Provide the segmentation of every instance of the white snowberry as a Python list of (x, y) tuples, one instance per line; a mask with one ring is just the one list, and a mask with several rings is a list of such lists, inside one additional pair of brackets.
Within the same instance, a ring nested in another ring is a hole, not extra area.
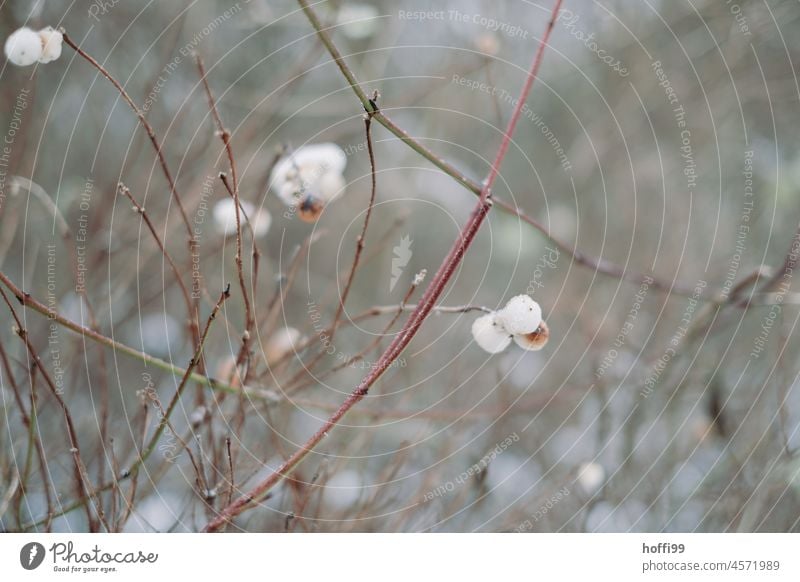
[(7, 39), (4, 46), (5, 53), (9, 61), (13, 64), (19, 66), (28, 66), (33, 64), (41, 58), (43, 53), (43, 45), (39, 34), (26, 27), (22, 27), (11, 34)]
[(346, 154), (338, 145), (331, 143), (305, 145), (279, 161), (271, 174), (271, 187), (278, 197), (289, 206), (297, 206), (309, 197), (325, 205), (343, 192), (345, 183), (342, 175), (347, 163)]
[(38, 61), (42, 63), (48, 63), (60, 58), (62, 51), (63, 33), (50, 27), (46, 27), (38, 32), (42, 46), (42, 54)]
[(529, 334), (536, 331), (542, 321), (542, 316), (541, 309), (538, 303), (525, 294), (516, 296), (509, 300), (505, 307), (498, 312), (498, 321), (510, 334), (515, 335)]
[(581, 465), (578, 470), (577, 482), (586, 494), (590, 496), (594, 495), (604, 484), (606, 476), (605, 469), (599, 463), (593, 462), (588, 462)]
[[(247, 220), (245, 216), (248, 218), (252, 227), (254, 236), (258, 238), (266, 235), (271, 224), (271, 216), (267, 210), (263, 208), (256, 210), (253, 205), (246, 201), (240, 201), (241, 206), (239, 215), (241, 228), (243, 232), (247, 231)], [(236, 208), (234, 200), (230, 198), (221, 199), (214, 207), (213, 212), (213, 217), (218, 230), (225, 236), (230, 236), (235, 235), (237, 231), (236, 224)]]
[(499, 323), (496, 313), (492, 312), (480, 317), (473, 322), (471, 330), (474, 339), (479, 346), (487, 352), (491, 354), (495, 354), (501, 352), (507, 348), (511, 342), (511, 334)]

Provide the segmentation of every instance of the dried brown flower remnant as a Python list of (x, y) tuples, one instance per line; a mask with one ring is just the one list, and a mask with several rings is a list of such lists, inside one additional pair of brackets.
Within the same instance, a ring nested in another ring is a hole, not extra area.
[(543, 320), (537, 329), (533, 332), (526, 334), (515, 335), (514, 340), (517, 345), (522, 348), (529, 351), (536, 351), (540, 350), (546, 345), (549, 340), (550, 336), (549, 328)]

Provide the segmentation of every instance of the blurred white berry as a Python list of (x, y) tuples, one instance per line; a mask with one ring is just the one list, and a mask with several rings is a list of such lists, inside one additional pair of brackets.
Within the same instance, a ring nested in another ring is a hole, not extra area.
[(209, 411), (205, 406), (198, 406), (189, 416), (189, 422), (191, 426), (195, 428), (203, 422), (207, 416)]
[(373, 5), (362, 3), (347, 3), (340, 8), (337, 17), (338, 28), (344, 35), (353, 40), (360, 40), (368, 38), (376, 32), (378, 25), (378, 11)]
[(516, 296), (509, 300), (505, 307), (498, 312), (498, 321), (510, 334), (515, 335), (528, 334), (536, 331), (542, 321), (542, 316), (541, 309), (538, 303), (525, 294)]
[(475, 42), (477, 50), (486, 55), (492, 56), (497, 54), (499, 47), (499, 42), (496, 35), (490, 32), (485, 33), (480, 35)]
[(218, 363), (216, 369), (215, 378), (222, 382), (229, 383), (230, 386), (237, 389), (240, 385), (241, 378), (244, 374), (244, 371), (240, 365), (238, 370), (236, 364), (237, 358), (233, 355), (229, 355)]
[[(269, 230), (271, 223), (271, 216), (265, 208), (261, 208), (257, 210), (249, 202), (240, 200), (240, 222), (243, 232), (247, 230), (245, 214), (251, 223), (254, 236), (258, 238), (266, 235)], [(233, 198), (226, 198), (221, 200), (214, 206), (213, 213), (213, 217), (218, 230), (225, 236), (231, 236), (236, 234), (236, 207)]]
[(595, 494), (603, 486), (606, 477), (605, 470), (599, 463), (591, 462), (581, 464), (578, 470), (577, 482), (580, 486), (586, 495), (591, 496)]
[(355, 471), (351, 470), (344, 470), (337, 473), (330, 478), (324, 487), (324, 500), (325, 504), (336, 510), (345, 510), (356, 504), (359, 500), (364, 489), (364, 481), (361, 475)]
[(50, 27), (46, 27), (38, 32), (42, 46), (42, 53), (39, 59), (40, 63), (48, 63), (60, 58), (62, 51), (63, 33)]
[(318, 188), (318, 197), (325, 203), (329, 202), (338, 196), (345, 189), (345, 181), (343, 175), (339, 172), (325, 172), (320, 178), (317, 186)]
[(28, 66), (33, 64), (41, 58), (43, 53), (43, 48), (42, 41), (39, 35), (28, 27), (22, 27), (11, 34), (7, 39), (4, 46), (5, 53), (9, 61), (13, 64), (19, 66)]
[(297, 329), (290, 327), (284, 327), (274, 332), (264, 345), (263, 349), (268, 363), (273, 363), (277, 361), (287, 354), (294, 351), (296, 346), (300, 343), (301, 334)]
[(271, 187), (280, 199), (289, 206), (296, 206), (310, 197), (324, 205), (343, 192), (345, 184), (343, 174), (347, 161), (345, 152), (337, 145), (332, 143), (321, 143), (302, 147), (279, 161), (273, 170), (271, 177)]
[(491, 354), (495, 354), (501, 352), (507, 348), (511, 342), (511, 336), (498, 321), (496, 316), (497, 314), (493, 312), (480, 317), (473, 322), (471, 330), (474, 339), (479, 346), (487, 352)]
[(514, 342), (520, 347), (529, 351), (537, 351), (542, 349), (547, 343), (550, 335), (549, 328), (546, 323), (542, 321), (536, 331), (526, 334), (514, 335)]

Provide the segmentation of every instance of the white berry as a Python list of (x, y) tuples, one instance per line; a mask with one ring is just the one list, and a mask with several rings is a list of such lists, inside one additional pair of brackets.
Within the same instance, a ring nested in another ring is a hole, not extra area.
[(330, 202), (340, 194), (344, 189), (346, 184), (343, 175), (337, 172), (325, 172), (320, 178), (318, 182), (318, 197), (326, 203)]
[(272, 188), (283, 202), (290, 206), (296, 206), (309, 195), (325, 205), (343, 192), (345, 185), (343, 173), (347, 163), (346, 153), (337, 145), (330, 142), (303, 146), (279, 161), (276, 165), (271, 176)]
[(511, 342), (511, 336), (498, 321), (495, 313), (489, 313), (477, 319), (473, 322), (471, 330), (473, 337), (476, 342), (482, 349), (491, 354), (495, 354), (501, 352), (507, 348)]
[(28, 66), (33, 64), (39, 60), (42, 56), (43, 50), (43, 45), (39, 34), (26, 27), (22, 27), (11, 34), (7, 39), (4, 47), (5, 53), (9, 61), (15, 65), (20, 66)]
[(514, 296), (506, 305), (503, 309), (498, 312), (498, 321), (510, 334), (517, 335), (528, 334), (537, 330), (542, 321), (542, 313), (539, 304), (527, 295), (523, 295)]
[(605, 470), (599, 463), (593, 462), (589, 462), (583, 464), (579, 467), (577, 481), (585, 493), (590, 496), (595, 494), (601, 488), (605, 481)]
[[(252, 204), (246, 201), (240, 201), (240, 210), (239, 214), (240, 224), (243, 232), (247, 232), (247, 222), (246, 217), (249, 218), (253, 231), (254, 236), (258, 238), (266, 235), (269, 230), (271, 223), (271, 216), (268, 211), (264, 208), (255, 209)], [(213, 215), (215, 223), (219, 231), (225, 236), (231, 236), (236, 234), (236, 207), (233, 198), (226, 198), (221, 200), (214, 206)]]
[(60, 31), (56, 30), (51, 27), (48, 27), (38, 32), (42, 45), (42, 54), (38, 61), (42, 63), (48, 63), (58, 59), (61, 55), (62, 51), (63, 35)]

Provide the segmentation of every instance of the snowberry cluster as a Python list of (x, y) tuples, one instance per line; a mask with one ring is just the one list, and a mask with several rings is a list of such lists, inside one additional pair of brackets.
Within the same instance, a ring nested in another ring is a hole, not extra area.
[(526, 350), (533, 351), (542, 349), (549, 339), (549, 330), (542, 318), (540, 305), (529, 296), (524, 294), (516, 296), (509, 300), (505, 307), (497, 311), (491, 312), (475, 320), (472, 326), (472, 335), (478, 345), (487, 352), (494, 354), (501, 352), (507, 348), (513, 340), (517, 345)]
[(37, 62), (42, 63), (48, 63), (59, 58), (62, 51), (63, 34), (51, 27), (47, 27), (37, 32), (27, 27), (22, 27), (13, 32), (6, 40), (4, 48), (6, 56), (11, 63), (18, 66), (28, 66)]
[(300, 218), (307, 222), (316, 222), (327, 204), (342, 193), (345, 187), (343, 172), (347, 164), (346, 153), (337, 145), (330, 142), (303, 146), (282, 159), (276, 164), (271, 177), (271, 186), (275, 193), (286, 205), (296, 210)]

